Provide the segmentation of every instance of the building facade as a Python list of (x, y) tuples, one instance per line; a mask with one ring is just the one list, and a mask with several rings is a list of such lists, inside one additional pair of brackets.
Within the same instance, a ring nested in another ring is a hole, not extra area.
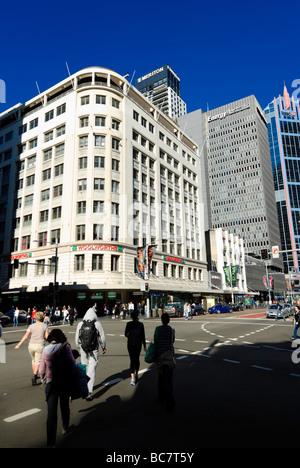
[(180, 116), (186, 114), (186, 104), (180, 96), (180, 79), (178, 76), (170, 66), (167, 64), (136, 79), (135, 86), (146, 98), (171, 118), (175, 118)]
[(31, 305), (50, 302), (49, 283), (59, 283), (55, 298), (59, 304), (74, 303), (78, 306), (95, 301), (100, 303), (121, 302), (142, 298), (143, 281), (137, 274), (137, 247), (151, 245), (156, 245), (150, 278), (151, 307), (167, 302), (169, 295), (200, 297), (208, 291), (203, 215), (202, 189), (199, 176), (198, 146), (167, 116), (152, 104), (121, 75), (105, 68), (91, 67), (78, 72), (27, 102), (16, 106), (0, 115), (0, 222), (2, 227), (0, 240), (2, 299)]
[(300, 109), (298, 100), (291, 99), (285, 86), (283, 96), (274, 99), (265, 109), (265, 113), (268, 124), (269, 140), (277, 209), (280, 230), (282, 254), (285, 272), (298, 271), (300, 264)]

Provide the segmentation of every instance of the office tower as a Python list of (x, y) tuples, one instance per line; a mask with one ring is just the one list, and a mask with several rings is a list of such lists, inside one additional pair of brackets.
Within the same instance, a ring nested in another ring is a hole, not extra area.
[[(204, 160), (208, 176), (206, 188), (210, 213), (209, 229), (215, 229), (222, 228), (244, 239), (245, 247), (245, 253), (260, 256), (262, 248), (271, 251), (272, 246), (276, 245), (280, 246), (280, 236), (276, 208), (274, 187), (268, 139), (267, 123), (264, 114), (254, 95), (247, 97), (204, 113), (194, 112), (179, 119), (180, 123), (185, 130), (204, 150), (198, 152)], [(282, 264), (280, 259), (270, 259), (271, 264), (280, 268)]]
[(286, 273), (292, 270), (299, 271), (300, 253), (299, 251), (300, 247), (300, 114), (299, 101), (290, 96), (285, 85), (283, 95), (273, 99), (265, 109), (265, 113), (268, 124), (269, 141), (275, 191), (277, 210), (279, 222), (282, 251), (288, 251), (283, 253), (284, 268)]
[(146, 98), (171, 118), (175, 118), (180, 116), (186, 114), (186, 103), (180, 98), (180, 79), (178, 76), (170, 66), (167, 64), (136, 79), (135, 86)]
[[(90, 67), (76, 73), (25, 103), (17, 105), (0, 115), (0, 166), (1, 280), (7, 298), (11, 301), (23, 300), (22, 307), (29, 301), (31, 305), (48, 301), (48, 285), (58, 282), (57, 301), (63, 304), (72, 303), (82, 307), (94, 300), (104, 304), (110, 301), (126, 302), (143, 296), (141, 289), (144, 283), (137, 273), (137, 248), (152, 244), (157, 246), (151, 265), (150, 285), (152, 305), (166, 303), (170, 294), (194, 294), (199, 297), (207, 291), (207, 276), (200, 179), (196, 144), (167, 116), (145, 98), (121, 75), (102, 67)], [(19, 261), (18, 268), (14, 268), (14, 259)]]

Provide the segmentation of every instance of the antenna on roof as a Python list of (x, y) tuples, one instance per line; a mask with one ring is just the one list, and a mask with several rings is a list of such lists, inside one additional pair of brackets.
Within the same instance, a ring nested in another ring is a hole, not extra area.
[[(69, 76), (70, 77), (71, 76), (68, 64), (69, 63), (65, 62)], [(75, 89), (74, 86), (73, 80), (71, 79), (73, 89)]]
[[(38, 92), (39, 96), (41, 94), (40, 91), (37, 81), (36, 80), (36, 85)], [(41, 101), (43, 106), (45, 105), (44, 101), (40, 96)]]
[[(131, 87), (132, 81), (134, 77), (135, 73), (135, 71), (134, 71), (130, 82), (129, 85), (128, 89), (126, 93), (126, 97), (128, 94), (129, 90)], [(129, 76), (128, 72), (127, 75), (125, 77)]]

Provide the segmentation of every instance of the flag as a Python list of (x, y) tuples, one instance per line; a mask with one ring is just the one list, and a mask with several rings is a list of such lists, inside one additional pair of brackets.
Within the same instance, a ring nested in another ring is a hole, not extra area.
[(138, 276), (143, 279), (145, 278), (145, 259), (146, 247), (145, 247), (142, 246), (137, 248), (137, 260), (136, 265)]
[(156, 248), (157, 250), (157, 245), (150, 245), (148, 248), (148, 272), (150, 272), (151, 263), (152, 259), (155, 254)]

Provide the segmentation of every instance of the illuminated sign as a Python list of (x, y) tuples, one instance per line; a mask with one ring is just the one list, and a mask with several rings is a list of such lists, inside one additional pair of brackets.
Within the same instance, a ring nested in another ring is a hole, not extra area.
[(176, 257), (164, 255), (162, 257), (163, 260), (179, 263), (183, 264), (185, 263), (184, 259)]

